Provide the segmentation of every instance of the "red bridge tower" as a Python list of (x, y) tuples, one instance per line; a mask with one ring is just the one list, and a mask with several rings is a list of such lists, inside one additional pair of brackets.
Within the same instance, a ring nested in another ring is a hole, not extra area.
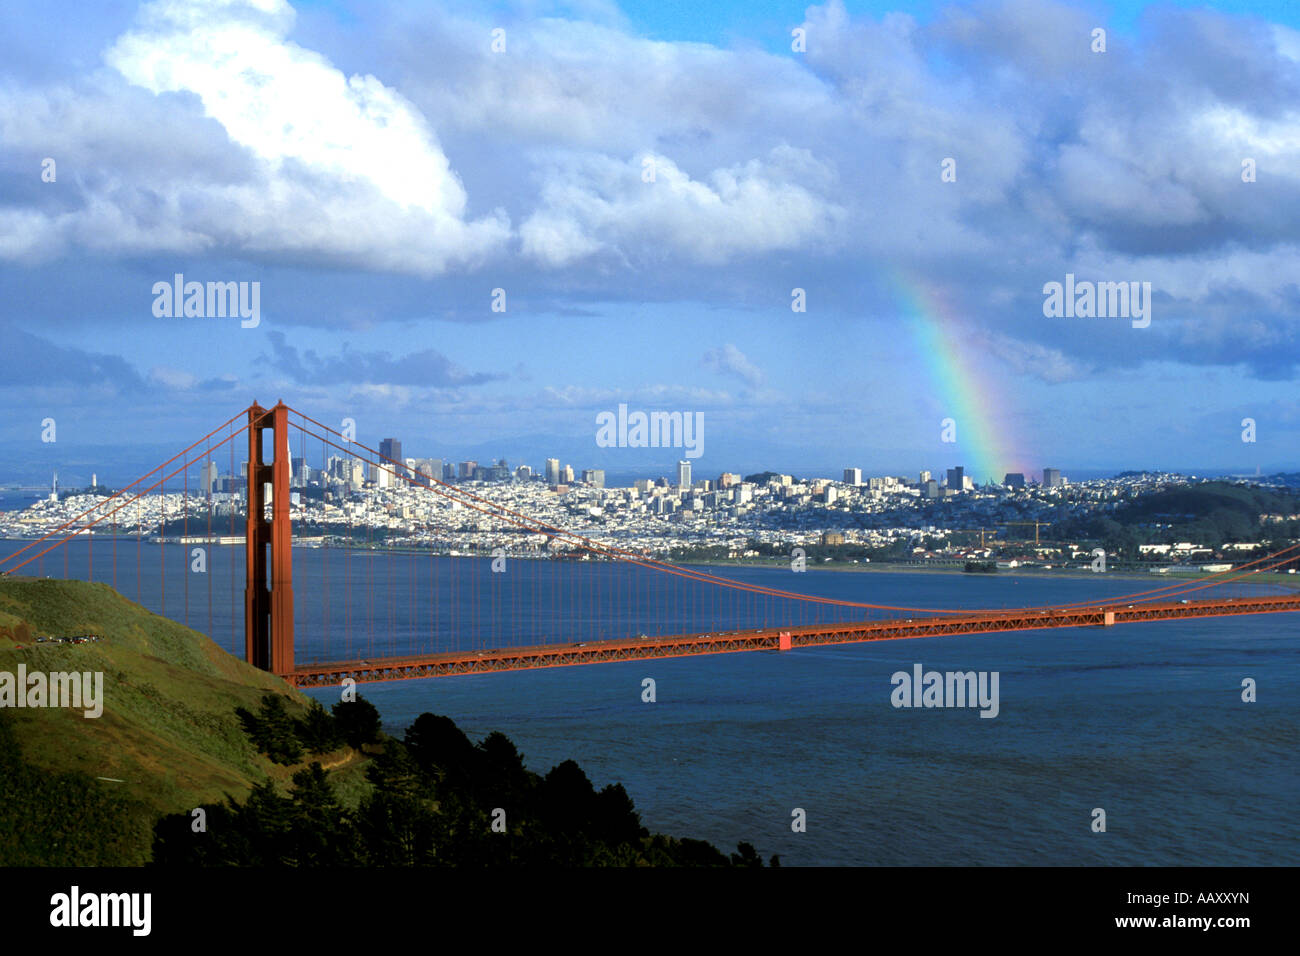
[[(283, 677), (289, 677), (294, 671), (294, 640), (290, 508), (290, 463), (287, 408), (282, 401), (268, 411), (255, 403), (249, 408), (249, 445), (247, 499), (245, 612), (246, 618), (246, 659), (248, 663)], [(263, 434), (272, 431), (272, 458), (269, 463), (263, 462)], [(271, 491), (271, 520), (265, 518), (265, 490), (269, 483)], [(270, 561), (269, 582), (267, 572), (268, 550)]]

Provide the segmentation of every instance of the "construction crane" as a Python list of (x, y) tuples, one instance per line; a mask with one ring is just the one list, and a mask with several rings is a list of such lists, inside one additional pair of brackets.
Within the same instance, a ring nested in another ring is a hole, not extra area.
[(1040, 543), (1039, 529), (1044, 526), (1050, 526), (1051, 522), (1045, 521), (1020, 521), (1016, 522), (1001, 522), (1000, 526), (1033, 526), (1035, 535), (1034, 543), (1037, 548)]
[(980, 548), (986, 547), (985, 540), (986, 533), (991, 537), (997, 535), (996, 528), (982, 528), (977, 529), (949, 529), (949, 534), (970, 534), (979, 533), (980, 537)]

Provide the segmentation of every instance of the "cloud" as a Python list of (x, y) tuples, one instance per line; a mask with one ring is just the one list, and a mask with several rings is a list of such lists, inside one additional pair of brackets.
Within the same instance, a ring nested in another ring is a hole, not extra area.
[(119, 356), (86, 350), (73, 346), (58, 344), (15, 327), (11, 324), (0, 328), (5, 346), (0, 352), (0, 381), (7, 387), (32, 387), (71, 386), (84, 390), (106, 391), (115, 394), (137, 392), (145, 390), (145, 381), (127, 360)]
[(300, 350), (286, 343), (284, 333), (272, 332), (268, 335), (273, 355), (259, 357), (259, 363), (299, 383), (318, 385), (370, 385), (371, 390), (392, 387), (457, 388), (508, 379), (506, 374), (467, 371), (436, 350), (428, 349), (397, 357), (385, 352), (358, 352), (346, 344), (336, 356), (322, 356), (312, 349)]
[[(142, 7), (135, 26), (105, 51), (105, 61), (130, 87), (107, 75), (84, 81), (85, 90), (17, 90), (8, 106), (0, 105), (0, 133), (15, 149), (48, 153), (52, 126), (68, 157), (85, 156), (89, 167), (77, 165), (80, 206), (0, 219), (0, 236), (22, 229), (32, 239), (0, 241), (0, 254), (12, 258), (55, 255), (77, 245), (121, 255), (146, 250), (187, 253), (217, 250), (433, 276), (455, 267), (471, 267), (502, 250), (511, 230), (501, 210), (473, 221), (466, 217), (467, 194), (422, 114), (373, 75), (346, 75), (323, 56), (287, 40), (295, 12), (282, 0), (163, 0)], [(186, 166), (166, 159), (175, 147), (183, 154), (200, 151), (207, 157)], [(98, 160), (88, 147), (101, 135), (110, 145)], [(141, 110), (141, 87), (156, 99)], [(33, 125), (30, 114), (47, 118)]]
[(165, 366), (156, 366), (150, 369), (149, 376), (150, 380), (172, 389), (192, 389), (198, 382), (198, 377), (191, 373), (181, 370)]
[(547, 385), (529, 402), (534, 405), (594, 409), (612, 409), (621, 403), (640, 406), (650, 409), (693, 410), (726, 407), (735, 404), (734, 396), (727, 391), (671, 384), (660, 384), (625, 388), (594, 387), (573, 385), (560, 387)]
[(1090, 365), (1072, 359), (1059, 349), (1030, 342), (1024, 342), (1005, 335), (987, 331), (969, 333), (973, 343), (1005, 362), (1018, 373), (1035, 377), (1049, 384), (1057, 384), (1084, 379), (1096, 371)]
[(666, 156), (650, 155), (622, 162), (598, 156), (551, 172), (542, 188), (540, 208), (519, 228), (524, 254), (550, 266), (565, 266), (599, 251), (607, 251), (624, 260), (657, 261), (676, 254), (714, 265), (738, 256), (818, 244), (842, 223), (845, 211), (808, 188), (807, 181), (826, 183), (833, 175), (806, 150), (775, 147), (766, 159), (714, 171), (703, 182), (694, 180)]
[(761, 386), (765, 380), (764, 372), (751, 362), (749, 358), (734, 345), (729, 343), (720, 348), (711, 349), (704, 355), (702, 361), (705, 366), (712, 369), (720, 374), (733, 376), (753, 388)]
[[(1050, 0), (1003, 0), (945, 7), (931, 15), (853, 15), (837, 0), (806, 8), (807, 55), (637, 37), (608, 2), (570, 5), (567, 15), (537, 16), (534, 4), (503, 11), (509, 52), (490, 52), (492, 18), (440, 3), (358, 8), (356, 28), (331, 48), (330, 14), (314, 11), (302, 30), (285, 0), (172, 0), (149, 4), (105, 49), (106, 70), (26, 86), (7, 74), (0, 95), (0, 259), (26, 266), (60, 257), (144, 258), (157, 273), (198, 272), (204, 259), (292, 272), (277, 320), (329, 326), (350, 312), (378, 322), (424, 316), (494, 318), (477, 306), (491, 287), (509, 288), (512, 302), (560, 313), (632, 300), (766, 309), (800, 285), (830, 320), (870, 322), (886, 334), (898, 311), (881, 278), (904, 272), (961, 304), (967, 322), (1001, 336), (985, 348), (1042, 361), (1055, 377), (1164, 359), (1195, 365), (1244, 363), (1264, 375), (1288, 374), (1300, 340), (1293, 260), (1300, 238), (1300, 47), (1296, 32), (1251, 18), (1169, 8), (1147, 11), (1133, 39), (1112, 30), (1106, 55), (1090, 52), (1092, 13)], [(1149, 335), (1123, 337), (1042, 321), (1040, 286), (1068, 272), (1098, 280), (1151, 279), (1159, 308)], [(59, 183), (44, 185), (32, 173), (46, 154), (60, 159)], [(1242, 182), (1242, 158), (1257, 161), (1258, 181)], [(957, 182), (940, 180), (942, 159), (956, 160)], [(320, 287), (349, 290), (322, 309)], [(1235, 315), (1222, 297), (1235, 292), (1247, 306)], [(645, 158), (654, 159), (654, 182), (644, 182)]]

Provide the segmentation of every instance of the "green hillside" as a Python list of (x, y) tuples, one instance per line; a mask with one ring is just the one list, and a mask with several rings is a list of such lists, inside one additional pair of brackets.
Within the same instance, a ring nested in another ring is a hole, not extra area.
[[(448, 718), (421, 714), (400, 741), (382, 734), (379, 712), (363, 698), (325, 710), (278, 679), (238, 661), (202, 635), (148, 611), (103, 584), (44, 579), (0, 579), (0, 673), (103, 672), (103, 716), (88, 719), (81, 709), (0, 707), (0, 866), (115, 865), (241, 866), (252, 865), (384, 866), (647, 865), (762, 866), (754, 848), (745, 842), (729, 857), (707, 842), (649, 833), (621, 784), (597, 790), (577, 764), (567, 760), (544, 775), (528, 771), (516, 747), (502, 734), (491, 734), (476, 746)], [(85, 644), (38, 644), (35, 638), (92, 635), (101, 639)], [(202, 806), (206, 817), (205, 837), (194, 839), (190, 812)], [(511, 807), (509, 830), (499, 830), (494, 819), (503, 803)]]
[[(241, 799), (267, 778), (284, 786), (297, 768), (273, 764), (250, 743), (235, 712), (236, 706), (255, 710), (265, 692), (281, 693), (292, 716), (302, 715), (309, 701), (276, 678), (239, 661), (199, 633), (150, 612), (103, 584), (45, 579), (0, 579), (0, 672), (15, 673), (22, 662), (29, 672), (103, 671), (103, 715), (93, 719), (66, 708), (0, 709), (0, 864), (142, 863), (148, 860), (154, 822), (160, 814), (183, 812), (230, 795)], [(350, 748), (319, 758), (325, 767), (339, 766), (349, 780), (358, 779), (361, 760)], [(99, 634), (101, 641), (77, 645), (35, 644), (36, 636), (70, 636)], [(104, 839), (106, 821), (126, 831), (109, 846), (89, 846)], [(79, 832), (77, 815), (88, 818)]]

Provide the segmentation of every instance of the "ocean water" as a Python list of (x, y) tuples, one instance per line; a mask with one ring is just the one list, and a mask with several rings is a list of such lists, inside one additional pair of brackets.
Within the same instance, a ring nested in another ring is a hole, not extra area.
[[(578, 760), (596, 785), (623, 782), (648, 827), (655, 831), (706, 839), (729, 851), (742, 839), (789, 865), (1297, 865), (1300, 859), (1300, 617), (1284, 614), (885, 642), (777, 652), (760, 652), (362, 685), (395, 734), (425, 710), (450, 716), (475, 740), (496, 729), (514, 739), (531, 768), (542, 773), (566, 758)], [(641, 627), (621, 614), (649, 614), (667, 630), (703, 613), (721, 628), (767, 611), (681, 599), (673, 612), (671, 591), (617, 594), (618, 581), (589, 566), (513, 567), (510, 573), (545, 575), (523, 590), (483, 576), (484, 561), (441, 559), (438, 588), (431, 565), (380, 556), (353, 602), (353, 629), (365, 618), (372, 652), (428, 640), (445, 647), (447, 622), (477, 620), (466, 640), (554, 639)], [(1126, 594), (1167, 583), (1159, 580), (982, 575), (726, 569), (721, 575), (829, 597), (926, 607), (1029, 606)], [(324, 620), (338, 632), (342, 552), (295, 551), (299, 659), (342, 655), (339, 633), (324, 644)], [(918, 663), (926, 670), (999, 672), (999, 714), (988, 720), (972, 708), (894, 708), (891, 676)], [(234, 588), (243, 573), (226, 549), (213, 549), (207, 576), (189, 578), (191, 624), (230, 647)], [(119, 588), (132, 598), (138, 552), (142, 603), (159, 608), (159, 547), (119, 544)], [(180, 620), (186, 569), (179, 548), (168, 548), (166, 610)], [(89, 574), (89, 556), (73, 549), (66, 565), (75, 577)], [(95, 542), (95, 578), (107, 577), (104, 543)], [(1258, 701), (1241, 701), (1243, 678), (1257, 681)], [(654, 678), (657, 701), (642, 702), (642, 680)], [(1106, 813), (1106, 833), (1090, 830), (1095, 807)], [(43, 573), (63, 574), (63, 558), (43, 559)], [(794, 809), (806, 813), (807, 832), (791, 831)], [(337, 689), (312, 690), (326, 704), (338, 699)], [(557, 606), (538, 609), (549, 593)]]
[[(577, 760), (598, 785), (620, 780), (652, 830), (707, 839), (729, 849), (742, 839), (790, 864), (1289, 865), (1300, 863), (1300, 653), (1295, 618), (1282, 616), (927, 639), (366, 685), (361, 688), (395, 732), (425, 710), (452, 716), (474, 739), (499, 729), (516, 741), (531, 768), (542, 772), (568, 756)], [(894, 709), (890, 676), (918, 662), (928, 669), (1000, 672), (1000, 713), (990, 720), (972, 709)], [(1241, 702), (1242, 677), (1258, 681), (1258, 702)], [(1090, 831), (1094, 807), (1106, 811), (1107, 832)], [(656, 703), (640, 700), (644, 677), (656, 680)], [(806, 810), (807, 832), (791, 832), (793, 809)], [(338, 692), (313, 691), (328, 704)]]

